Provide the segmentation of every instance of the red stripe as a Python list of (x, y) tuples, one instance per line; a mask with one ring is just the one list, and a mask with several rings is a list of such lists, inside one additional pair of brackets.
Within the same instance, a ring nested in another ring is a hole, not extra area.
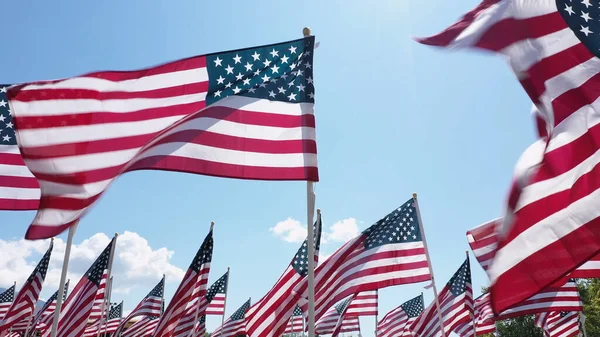
[(0, 210), (22, 211), (23, 210), (34, 210), (38, 209), (39, 204), (39, 200), (23, 199), (12, 199), (0, 198)]
[(23, 188), (39, 189), (39, 185), (36, 179), (32, 177), (7, 176), (6, 176), (0, 175), (0, 187), (4, 187)]
[(145, 69), (136, 71), (106, 71), (90, 73), (81, 77), (92, 77), (106, 79), (112, 81), (134, 80), (139, 78), (173, 72), (176, 71), (181, 71), (206, 67), (206, 56), (196, 56), (185, 59), (175, 61)]
[[(25, 163), (22, 157), (19, 153), (14, 154), (12, 153), (0, 153), (0, 164), (8, 165), (25, 166)], [(24, 170), (26, 170), (25, 167)]]

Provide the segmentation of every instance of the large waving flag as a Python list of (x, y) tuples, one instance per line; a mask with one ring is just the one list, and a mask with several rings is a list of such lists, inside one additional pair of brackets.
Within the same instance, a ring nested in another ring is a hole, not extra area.
[(424, 303), (423, 296), (422, 294), (402, 304), (385, 315), (383, 319), (377, 324), (376, 331), (378, 337), (413, 337), (409, 329), (408, 329), (411, 325), (424, 310)]
[[(205, 296), (213, 250), (213, 230), (212, 226), (209, 232), (191, 263), (184, 277), (169, 304), (165, 312), (161, 317), (153, 337), (169, 337), (174, 336), (176, 330), (183, 320), (189, 318), (191, 312), (196, 313), (195, 306), (200, 305), (197, 300)], [(188, 335), (193, 329), (195, 323), (192, 319), (191, 328), (187, 331)], [(204, 314), (200, 311), (200, 315)]]
[[(440, 292), (439, 297), (441, 316), (445, 333), (444, 335), (447, 336), (463, 323), (470, 322), (473, 314), (473, 303), (472, 286), (469, 259), (468, 257), (450, 280)], [(410, 326), (410, 331), (420, 337), (438, 337), (442, 336), (441, 328), (437, 305), (434, 301)]]
[[(349, 296), (361, 292), (397, 285), (413, 283), (431, 280), (430, 272), (422, 237), (422, 231), (416, 208), (415, 199), (412, 198), (364, 231), (358, 236), (345, 244), (315, 270), (315, 314), (316, 320), (320, 319), (324, 313), (336, 303)], [(305, 279), (297, 285), (295, 290), (300, 298), (307, 296), (307, 280)]]
[(115, 335), (118, 336), (125, 326), (132, 318), (140, 316), (159, 316), (162, 312), (163, 301), (164, 291), (165, 277), (163, 277), (158, 283), (138, 304), (127, 316), (126, 318), (121, 321), (119, 325), (115, 331)]
[(600, 213), (597, 206), (600, 202), (599, 138), (600, 120), (595, 117), (600, 106), (600, 80), (598, 26), (597, 1), (542, 0), (534, 1), (510, 0), (484, 0), (481, 4), (440, 34), (420, 40), (421, 43), (451, 48), (476, 48), (496, 52), (507, 56), (512, 69), (537, 108), (536, 114), (542, 145), (540, 160), (532, 165), (522, 176), (517, 176), (509, 194), (505, 222), (497, 253), (488, 270), (492, 282), (491, 291), (493, 310), (498, 313), (527, 298), (564, 277), (588, 260), (600, 252)]
[[(107, 271), (110, 267), (111, 256), (113, 252), (113, 248), (116, 243), (116, 235), (103, 251), (77, 284), (62, 306), (57, 329), (57, 336), (66, 337), (78, 337), (82, 335), (85, 329), (94, 304), (99, 299), (104, 299), (104, 295)], [(48, 326), (41, 336), (46, 337), (50, 336), (51, 330)]]
[[(260, 300), (251, 307), (246, 315), (247, 329), (247, 334), (252, 337), (280, 337), (284, 332), (295, 307), (302, 298), (295, 296), (292, 292), (295, 286), (305, 279), (308, 273), (308, 251), (307, 240), (305, 240), (299, 249), (289, 265), (269, 292)], [(314, 240), (315, 252), (313, 257), (315, 261), (318, 261), (318, 254), (321, 240), (322, 222), (321, 214), (318, 212), (317, 219), (314, 225)]]
[(250, 307), (251, 298), (249, 299), (239, 308), (220, 326), (211, 334), (212, 336), (225, 337), (233, 337), (239, 335), (246, 335), (246, 313)]
[(139, 71), (104, 71), (61, 80), (25, 84), (10, 88), (8, 96), (13, 112), (17, 143), (25, 162), (41, 186), (40, 208), (26, 235), (28, 239), (48, 238), (63, 232), (83, 215), (118, 176), (127, 171), (146, 169), (167, 170), (241, 179), (318, 181), (314, 110), (313, 58), (314, 40), (312, 36), (292, 41), (194, 57)]
[(25, 319), (28, 320), (32, 316), (42, 288), (46, 275), (53, 247), (53, 240), (52, 240), (48, 249), (19, 292), (16, 298), (0, 322), (0, 333), (3, 331), (8, 330), (14, 325)]

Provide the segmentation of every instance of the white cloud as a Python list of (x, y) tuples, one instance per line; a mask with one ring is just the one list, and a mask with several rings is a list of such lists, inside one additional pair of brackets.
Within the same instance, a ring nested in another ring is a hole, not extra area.
[(303, 242), (306, 238), (307, 234), (307, 230), (305, 226), (298, 221), (292, 218), (285, 219), (287, 220), (279, 222), (273, 227), (270, 228), (269, 231), (273, 232), (275, 236), (280, 238), (287, 242), (294, 243), (299, 243)]
[(349, 218), (335, 222), (332, 226), (329, 227), (329, 231), (323, 233), (326, 241), (346, 242), (352, 239), (358, 235), (359, 231), (357, 223), (355, 218)]
[[(135, 286), (151, 287), (159, 281), (164, 273), (168, 282), (179, 282), (183, 277), (184, 271), (170, 262), (174, 252), (164, 248), (153, 249), (145, 238), (136, 233), (127, 231), (118, 236), (112, 272), (115, 285), (114, 292), (126, 294)], [(10, 287), (16, 280), (18, 288), (24, 283), (49, 245), (50, 240), (38, 241), (19, 240), (7, 241), (0, 239), (0, 271), (0, 288)], [(71, 289), (78, 282), (82, 275), (91, 265), (97, 257), (108, 244), (111, 238), (102, 233), (98, 233), (78, 244), (72, 245), (67, 276), (71, 281)], [(56, 239), (44, 287), (45, 292), (53, 293), (58, 287), (66, 243), (60, 239)]]

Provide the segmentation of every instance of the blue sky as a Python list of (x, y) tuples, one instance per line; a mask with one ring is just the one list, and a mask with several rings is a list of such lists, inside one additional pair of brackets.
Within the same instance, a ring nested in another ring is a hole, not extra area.
[[(90, 2), (68, 1), (40, 2), (25, 0), (4, 3), (2, 23), (4, 35), (0, 57), (0, 82), (11, 83), (67, 77), (98, 70), (134, 70), (189, 56), (301, 38), (303, 26), (310, 26), (320, 44), (314, 59), (319, 167), (321, 180), (317, 185), (317, 207), (322, 209), (325, 229), (338, 221), (353, 218), (361, 231), (418, 192), (422, 215), (439, 289), (465, 259), (466, 230), (500, 215), (513, 167), (521, 152), (535, 140), (534, 126), (530, 113), (531, 103), (501, 57), (479, 53), (452, 52), (419, 45), (410, 38), (438, 32), (477, 4), (478, 0), (454, 1), (303, 1), (219, 2), (138, 0)], [(168, 262), (185, 270), (207, 232), (210, 222), (215, 221), (215, 249), (210, 282), (232, 267), (228, 315), (250, 296), (257, 301), (271, 286), (292, 258), (298, 244), (284, 241), (268, 229), (291, 217), (305, 223), (305, 187), (303, 182), (262, 182), (233, 180), (165, 172), (132, 172), (121, 177), (82, 221), (74, 239), (77, 244), (97, 233), (134, 232), (146, 239), (153, 250), (165, 247), (173, 253)], [(34, 212), (0, 212), (0, 240), (7, 242), (22, 239)], [(421, 284), (384, 289), (380, 294), (380, 318), (391, 309), (423, 291), (428, 304), (433, 297)], [(112, 300), (124, 300), (126, 309), (131, 309), (156, 281), (152, 279)], [(485, 275), (478, 265), (473, 264), (475, 290), (488, 283)], [(361, 319), (363, 336), (373, 336), (374, 318)], [(342, 243), (331, 239), (321, 250), (329, 255)], [(221, 318), (211, 317), (207, 323), (211, 331)], [(40, 256), (39, 248), (25, 259), (33, 262)], [(178, 284), (167, 283), (167, 299)], [(42, 294), (49, 296), (55, 289), (47, 289)]]

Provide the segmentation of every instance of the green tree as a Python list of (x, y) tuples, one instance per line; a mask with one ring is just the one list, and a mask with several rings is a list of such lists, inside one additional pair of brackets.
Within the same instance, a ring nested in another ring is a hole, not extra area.
[(586, 317), (585, 322), (585, 328), (588, 336), (600, 336), (600, 279), (580, 279), (576, 281), (584, 307), (583, 313)]

